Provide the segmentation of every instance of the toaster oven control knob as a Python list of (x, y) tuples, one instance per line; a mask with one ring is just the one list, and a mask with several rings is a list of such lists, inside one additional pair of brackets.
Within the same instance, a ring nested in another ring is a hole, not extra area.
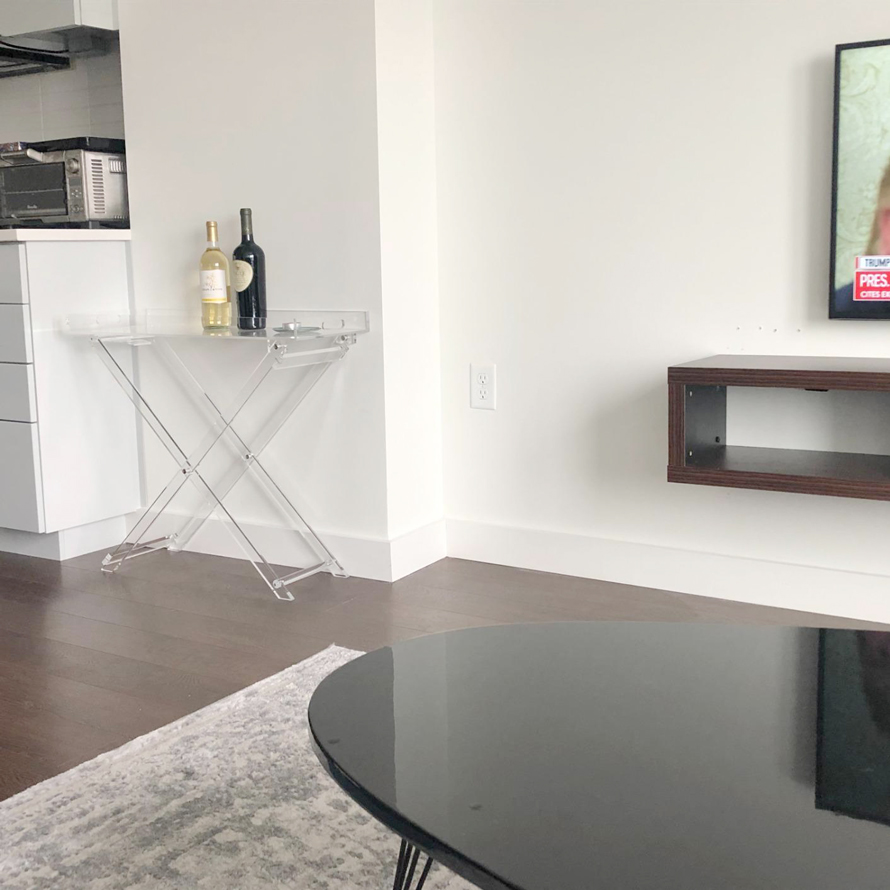
[(75, 158), (69, 158), (66, 162), (66, 168), (68, 173), (73, 175), (79, 173), (81, 165), (79, 160)]

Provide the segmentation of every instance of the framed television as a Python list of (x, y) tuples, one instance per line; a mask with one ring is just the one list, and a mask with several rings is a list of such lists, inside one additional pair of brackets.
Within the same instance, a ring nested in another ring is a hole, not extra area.
[(835, 75), (830, 277), (829, 294), (831, 319), (890, 319), (890, 39), (842, 45), (836, 46)]

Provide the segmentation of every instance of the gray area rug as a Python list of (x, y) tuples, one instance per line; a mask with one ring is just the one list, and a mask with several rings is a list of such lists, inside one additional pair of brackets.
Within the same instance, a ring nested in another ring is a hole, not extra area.
[[(308, 660), (0, 803), (0, 886), (5, 890), (157, 890), (167, 888), (347, 890), (390, 887), (398, 845), (396, 838), (350, 800), (321, 769), (310, 747), (306, 714), (310, 696), (324, 676), (361, 653), (332, 646)], [(434, 890), (467, 890), (471, 885), (436, 865), (426, 886)]]

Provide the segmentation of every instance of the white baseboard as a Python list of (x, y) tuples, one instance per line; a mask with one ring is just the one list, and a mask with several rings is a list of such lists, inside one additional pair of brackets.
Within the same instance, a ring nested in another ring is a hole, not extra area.
[[(447, 556), (478, 561), (817, 613), (890, 623), (890, 577), (879, 575), (748, 558), (537, 529), (504, 526), (459, 519), (439, 520), (389, 541), (381, 538), (318, 532), (351, 576), (393, 582)], [(138, 516), (133, 514), (54, 533), (39, 534), (0, 528), (0, 551), (60, 560), (115, 546)], [(273, 525), (241, 524), (272, 563), (300, 564), (294, 533)], [(246, 558), (243, 552), (220, 521), (212, 517), (187, 549), (229, 557)], [(152, 532), (153, 537), (171, 533), (182, 518), (167, 515)]]
[(890, 577), (739, 557), (565, 533), (495, 525), (466, 520), (447, 519), (447, 556), (595, 579), (824, 614), (890, 623)]
[(57, 533), (42, 534), (3, 528), (5, 529), (0, 529), (0, 551), (10, 553), (56, 560), (61, 560), (61, 555), (59, 537)]
[(392, 540), (390, 544), (391, 576), (389, 580), (396, 581), (441, 559), (446, 556), (446, 523), (444, 519), (429, 524)]
[(128, 528), (127, 517), (119, 516), (82, 526), (49, 533), (37, 533), (7, 529), (0, 529), (0, 551), (55, 560), (60, 561), (96, 551), (114, 547), (122, 540)]
[(78, 527), (63, 530), (58, 533), (60, 540), (60, 556), (62, 560), (105, 549), (110, 549), (117, 546), (123, 539), (129, 527), (125, 516), (121, 516)]
[[(441, 520), (392, 540), (363, 536), (349, 536), (318, 530), (319, 536), (351, 576), (382, 581), (393, 581), (445, 557), (445, 521)], [(241, 526), (269, 562), (286, 565), (305, 565), (312, 559), (311, 553), (301, 546), (295, 533), (289, 529), (265, 524), (240, 522)], [(185, 549), (193, 551), (235, 558), (245, 559), (246, 555), (220, 519), (212, 516)], [(156, 522), (150, 534), (152, 538), (172, 533), (185, 518), (168, 512)], [(130, 519), (131, 527), (140, 514), (133, 514)]]

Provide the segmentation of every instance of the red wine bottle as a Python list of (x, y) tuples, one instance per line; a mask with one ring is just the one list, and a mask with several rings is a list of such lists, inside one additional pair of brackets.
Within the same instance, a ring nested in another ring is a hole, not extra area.
[(240, 212), (242, 236), (242, 241), (234, 250), (232, 275), (234, 288), (237, 293), (238, 313), (238, 328), (246, 330), (265, 330), (267, 313), (266, 290), (265, 253), (253, 239), (252, 210), (244, 207)]

